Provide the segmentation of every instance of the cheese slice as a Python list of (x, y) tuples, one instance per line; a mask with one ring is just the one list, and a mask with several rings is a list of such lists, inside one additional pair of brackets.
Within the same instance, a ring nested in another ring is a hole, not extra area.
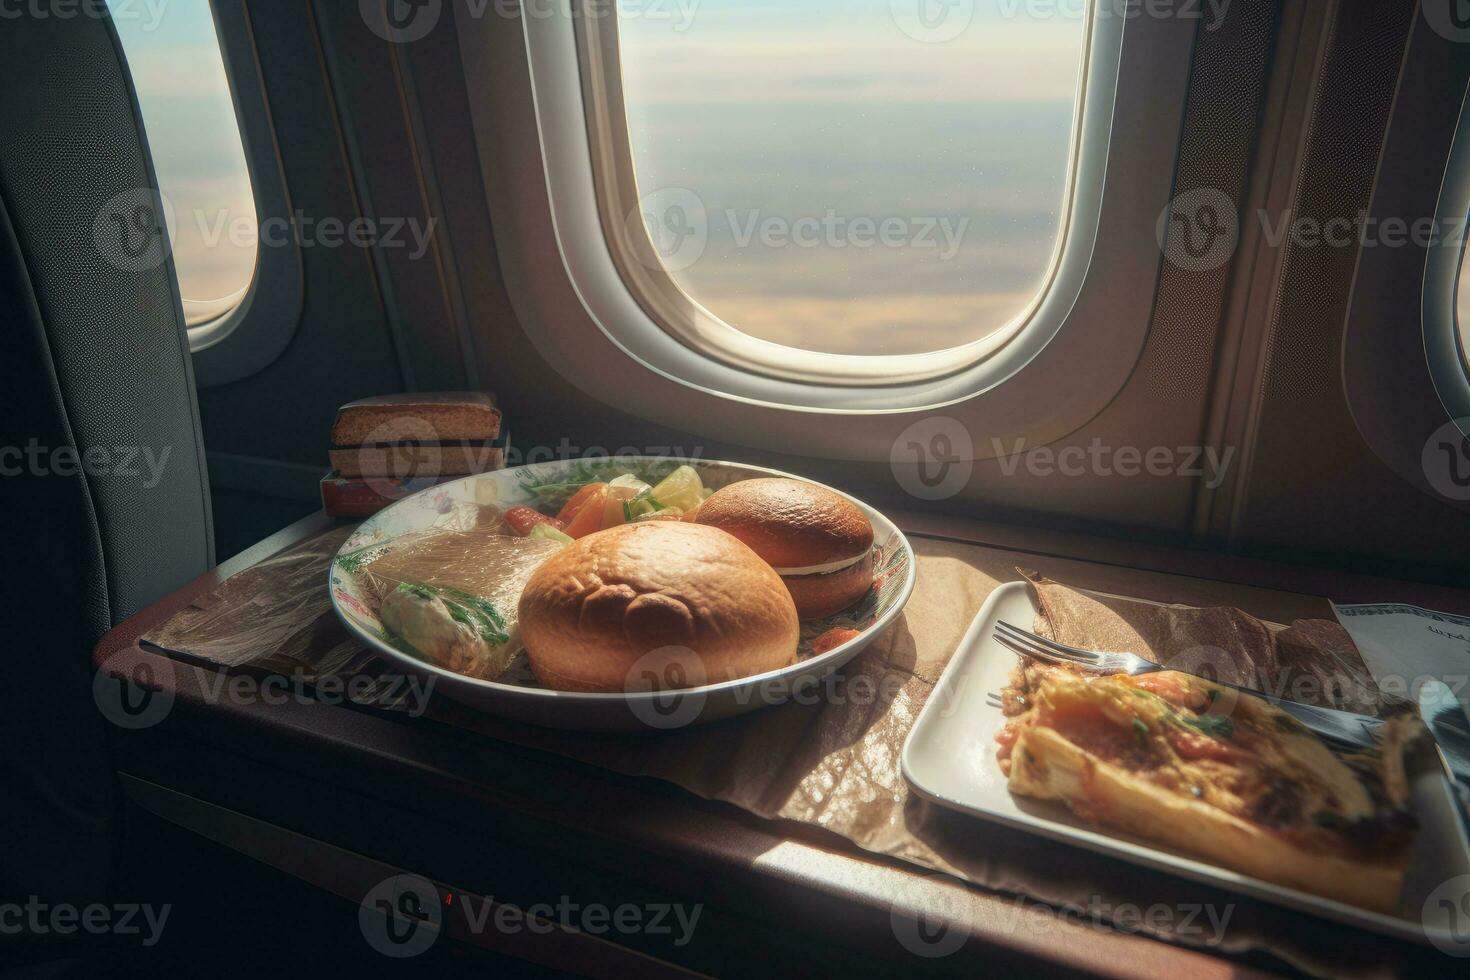
[(854, 557), (819, 565), (800, 567), (774, 569), (780, 576), (799, 576), (825, 574), (841, 570), (853, 566), (867, 557), (868, 552), (866, 551)]

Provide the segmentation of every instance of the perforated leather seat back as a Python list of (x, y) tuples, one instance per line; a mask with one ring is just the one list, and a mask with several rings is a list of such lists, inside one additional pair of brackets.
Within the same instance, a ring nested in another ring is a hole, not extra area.
[(0, 840), (0, 887), (5, 894), (93, 895), (106, 865), (111, 772), (103, 720), (92, 697), (91, 650), (105, 629), (208, 569), (214, 560), (208, 490), (188, 348), (173, 267), (163, 243), (156, 184), (130, 79), (104, 5), (98, 0), (77, 8), (31, 4), (0, 22), (0, 327), (5, 337), (0, 369), (0, 654), (6, 706), (0, 726)]
[(106, 16), (7, 19), (0, 35), (0, 260), (4, 266), (3, 308), (7, 326), (6, 387), (28, 398), (7, 397), (5, 471), (26, 487), (0, 519), (6, 526), (45, 514), (67, 526), (89, 523), (105, 570), (102, 582), (90, 581), (91, 556), (73, 553), (82, 590), (70, 603), (84, 606), (91, 626), (108, 626), (206, 570), (213, 561), (206, 477), (190, 361), (174, 273), (160, 222), (159, 201), (130, 80)]

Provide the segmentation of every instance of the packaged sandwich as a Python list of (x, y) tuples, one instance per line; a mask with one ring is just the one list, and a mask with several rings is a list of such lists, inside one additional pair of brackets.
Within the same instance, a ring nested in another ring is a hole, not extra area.
[[(507, 669), (520, 647), (517, 605), (526, 582), (539, 565), (563, 546), (547, 538), (507, 534), (503, 523), (495, 519), (468, 530), (438, 529), (400, 536), (391, 545), (362, 555), (353, 568), (386, 628), (418, 656), (445, 669), (484, 679), (495, 679)], [(489, 507), (485, 513), (499, 515)]]
[(462, 476), (499, 469), (504, 467), (506, 442), (503, 434), (502, 417), (492, 395), (482, 392), (442, 392), (384, 395), (349, 403), (341, 408), (332, 429), (329, 456), (332, 467), (343, 478), (390, 478)]

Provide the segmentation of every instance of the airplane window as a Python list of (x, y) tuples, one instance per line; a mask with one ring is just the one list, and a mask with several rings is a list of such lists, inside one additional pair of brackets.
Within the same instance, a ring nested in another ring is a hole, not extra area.
[(138, 94), (147, 136), (165, 206), (187, 325), (196, 327), (230, 313), (244, 299), (255, 274), (259, 238), (257, 213), (235, 110), (209, 3), (140, 4), (127, 0), (108, 0)]
[(1029, 313), (1052, 273), (1064, 223), (1089, 3), (1021, 4), (1000, 0), (937, 3), (930, 0), (705, 0), (695, 4), (619, 0), (617, 28), (629, 148), (641, 215), (669, 276), (696, 303), (748, 336), (796, 348), (834, 354), (890, 355), (935, 352), (982, 339)]

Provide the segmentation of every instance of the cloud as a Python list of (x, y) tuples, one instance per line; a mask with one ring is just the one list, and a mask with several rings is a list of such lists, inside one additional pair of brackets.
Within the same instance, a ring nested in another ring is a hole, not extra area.
[(820, 23), (817, 30), (759, 31), (747, 27), (719, 30), (704, 20), (682, 35), (636, 22), (622, 32), (624, 85), (633, 100), (669, 104), (773, 103), (821, 100), (857, 103), (886, 102), (1024, 102), (1074, 100), (1081, 61), (1081, 23), (1065, 20), (1053, 22), (992, 24), (977, 28), (960, 40), (944, 45), (921, 45), (871, 24)]
[(974, 293), (937, 297), (924, 293), (843, 299), (773, 297), (741, 292), (724, 295), (700, 296), (705, 306), (748, 335), (795, 348), (842, 354), (894, 355), (942, 350), (983, 338), (1006, 324), (1024, 309), (1030, 294)]

